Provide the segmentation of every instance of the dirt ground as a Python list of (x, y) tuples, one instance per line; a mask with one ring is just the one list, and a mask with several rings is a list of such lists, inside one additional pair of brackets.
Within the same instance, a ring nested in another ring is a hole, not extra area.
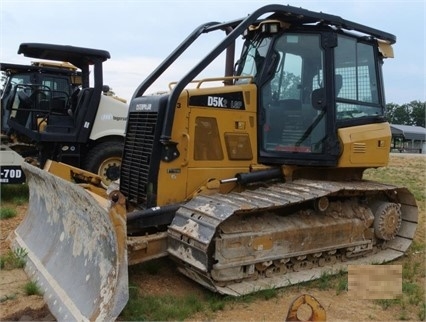
[[(417, 312), (410, 312), (408, 307), (405, 317), (401, 318), (401, 307), (391, 306), (385, 309), (375, 301), (351, 297), (349, 292), (341, 292), (338, 296), (335, 288), (327, 290), (309, 289), (302, 287), (291, 287), (293, 288), (280, 290), (276, 296), (268, 300), (258, 299), (248, 302), (229, 302), (223, 310), (207, 313), (198, 313), (188, 320), (193, 321), (282, 321), (286, 318), (288, 309), (295, 298), (303, 294), (309, 294), (315, 297), (325, 309), (328, 321), (388, 321), (403, 320), (418, 321)], [(22, 269), (0, 270), (0, 321), (49, 321), (56, 320), (50, 313), (41, 296), (26, 296), (22, 288), (29, 281)], [(130, 273), (135, 284), (140, 286), (142, 294), (147, 295), (163, 294), (182, 295), (190, 293), (201, 294), (206, 291), (200, 286), (178, 273), (173, 264), (166, 259), (161, 259), (167, 263), (154, 275), (138, 273), (133, 273), (137, 268), (131, 268)], [(8, 253), (9, 247), (7, 237), (17, 226), (26, 213), (26, 205), (18, 207), (19, 216), (13, 218), (0, 221), (0, 254)], [(418, 261), (424, 264), (425, 256), (424, 252), (413, 253), (392, 263), (394, 265), (401, 265), (407, 261)], [(298, 317), (307, 319), (310, 313), (306, 308), (302, 307)], [(424, 278), (417, 283), (425, 283)], [(419, 237), (423, 240), (424, 236)]]
[[(23, 269), (14, 269), (12, 270), (4, 269), (0, 271), (0, 321), (5, 321), (9, 320), (16, 321), (25, 321), (38, 320), (51, 321), (55, 320), (49, 311), (44, 301), (42, 296), (36, 295), (27, 296), (24, 290), (24, 286), (29, 281), (27, 276)], [(5, 254), (10, 250), (8, 236), (19, 224), (24, 217), (27, 211), (27, 205), (17, 206), (18, 214), (16, 217), (0, 221), (0, 254)]]

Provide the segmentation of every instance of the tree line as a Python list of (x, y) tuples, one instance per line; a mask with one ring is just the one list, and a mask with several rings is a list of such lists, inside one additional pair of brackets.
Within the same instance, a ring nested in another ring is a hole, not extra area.
[(392, 103), (386, 104), (386, 108), (385, 115), (387, 120), (390, 124), (403, 125), (409, 125), (416, 126), (425, 127), (426, 119), (426, 102), (414, 101), (406, 104), (400, 105)]

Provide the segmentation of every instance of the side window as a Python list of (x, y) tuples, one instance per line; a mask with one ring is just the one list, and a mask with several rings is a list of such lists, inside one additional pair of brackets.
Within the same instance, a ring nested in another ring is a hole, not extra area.
[[(24, 74), (18, 74), (20, 75), (16, 75), (12, 76), (9, 82), (10, 86), (10, 89), (13, 89), (17, 87), (17, 90), (23, 90), (24, 87), (25, 89), (25, 85), (27, 85), (31, 83), (30, 79), (31, 79), (30, 75)], [(23, 85), (19, 87), (16, 86), (19, 85)]]
[(64, 78), (51, 77), (45, 76), (42, 81), (42, 84), (44, 88), (48, 88), (52, 93), (53, 98), (54, 97), (60, 97), (69, 96), (71, 87), (68, 79)]
[(17, 85), (24, 84), (28, 84), (30, 81), (30, 76), (28, 75), (23, 74), (19, 75), (16, 75), (12, 76), (11, 75), (9, 79), (5, 79), (9, 81), (8, 82), (3, 84), (4, 88), (2, 95), (2, 99), (8, 100), (9, 98), (10, 100), (9, 95), (14, 95), (14, 91), (19, 90), (23, 90), (22, 86), (21, 88), (17, 87)]
[(71, 87), (69, 78), (65, 77), (57, 77), (45, 75), (42, 80), (42, 89), (46, 95), (44, 97), (50, 101), (50, 109), (63, 113), (65, 112), (70, 103), (70, 93)]
[(380, 115), (384, 114), (382, 108), (379, 104), (379, 100), (377, 78), (376, 63), (374, 57), (374, 48), (369, 45), (357, 42), (355, 39), (339, 36), (338, 41), (338, 46), (335, 50), (335, 79), (336, 89), (335, 93), (336, 97), (337, 109), (336, 114), (338, 119), (342, 119), (357, 118), (367, 116)]
[(195, 121), (195, 127), (194, 150), (194, 160), (223, 160), (223, 154), (217, 122), (215, 118), (209, 117), (197, 117)]

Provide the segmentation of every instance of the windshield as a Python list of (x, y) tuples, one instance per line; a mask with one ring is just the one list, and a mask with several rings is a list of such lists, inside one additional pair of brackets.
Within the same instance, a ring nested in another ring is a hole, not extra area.
[(11, 92), (16, 85), (27, 84), (31, 83), (30, 82), (30, 75), (28, 74), (16, 74), (18, 75), (13, 75), (8, 78), (8, 80), (6, 77), (6, 82), (7, 82), (4, 86), (3, 97), (9, 96)]
[[(237, 75), (242, 76), (250, 76), (257, 77), (261, 71), (269, 46), (270, 38), (263, 38), (259, 41), (255, 39), (247, 41), (243, 50), (241, 59), (239, 63)], [(238, 83), (247, 82), (247, 79), (241, 79), (236, 81)]]

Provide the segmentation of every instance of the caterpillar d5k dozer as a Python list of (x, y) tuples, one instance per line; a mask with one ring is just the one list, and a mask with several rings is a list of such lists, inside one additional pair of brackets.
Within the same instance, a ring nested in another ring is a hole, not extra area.
[[(30, 214), (17, 230), (18, 244), (29, 249), (30, 259), (40, 265), (35, 269), (46, 274), (48, 282), (58, 287), (52, 306), (59, 304), (72, 306), (83, 316), (92, 319), (117, 314), (126, 301), (125, 259), (131, 264), (166, 255), (174, 259), (181, 272), (208, 288), (224, 294), (239, 295), (305, 281), (344, 268), (349, 264), (384, 263), (402, 256), (412, 242), (418, 220), (416, 200), (406, 188), (363, 180), (364, 169), (386, 166), (389, 158), (391, 131), (384, 117), (385, 101), (381, 69), (384, 59), (393, 55), (391, 46), (397, 39), (391, 34), (331, 15), (282, 5), (268, 5), (257, 10), (245, 18), (223, 23), (211, 22), (196, 28), (137, 89), (130, 104), (118, 191), (112, 193), (110, 214), (81, 188), (71, 183), (73, 177), (79, 174), (78, 169), (64, 170), (62, 175), (54, 175), (24, 165), (30, 188)], [(215, 31), (225, 31), (225, 37), (178, 82), (171, 84), (169, 91), (153, 95), (145, 94), (147, 90), (200, 35)], [(194, 79), (222, 53), (226, 51), (225, 76)], [(122, 211), (126, 199), (127, 258), (123, 225), (115, 225), (111, 218)], [(243, 36), (242, 54), (234, 64), (235, 41)]]

